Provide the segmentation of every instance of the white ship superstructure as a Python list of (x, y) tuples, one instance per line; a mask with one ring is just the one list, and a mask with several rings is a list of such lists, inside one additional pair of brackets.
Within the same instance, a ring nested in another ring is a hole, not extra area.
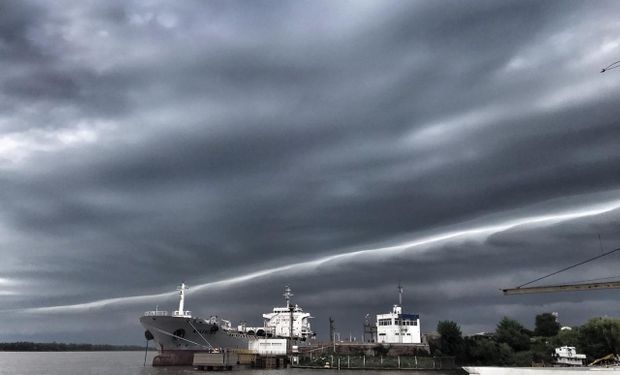
[(303, 311), (303, 309), (296, 304), (291, 304), (291, 298), (293, 295), (290, 288), (286, 286), (284, 295), (286, 302), (286, 307), (274, 307), (272, 312), (263, 314), (264, 321), (264, 325), (273, 336), (280, 337), (295, 338), (304, 340), (314, 336), (309, 319), (312, 318), (311, 314)]
[(575, 347), (565, 346), (561, 346), (563, 347), (556, 348), (553, 356), (556, 365), (567, 366), (583, 366), (586, 359), (586, 354), (578, 354)]
[(237, 329), (241, 332), (255, 334), (258, 336), (288, 338), (296, 340), (304, 341), (315, 336), (314, 332), (312, 331), (309, 319), (313, 318), (310, 313), (304, 312), (300, 306), (291, 302), (291, 298), (293, 294), (290, 287), (286, 286), (284, 295), (287, 306), (273, 308), (272, 312), (263, 314), (264, 323), (262, 327), (251, 327), (244, 325), (240, 325)]
[(390, 313), (376, 315), (377, 339), (377, 343), (412, 344), (421, 344), (420, 321), (418, 314), (408, 314), (402, 312), (402, 295), (403, 289), (399, 284), (399, 304), (394, 305)]

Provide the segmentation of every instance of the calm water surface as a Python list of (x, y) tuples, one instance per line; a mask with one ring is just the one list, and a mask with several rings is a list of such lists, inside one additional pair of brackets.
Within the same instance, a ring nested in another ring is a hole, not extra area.
[(248, 375), (344, 375), (350, 374), (377, 375), (404, 375), (408, 374), (423, 375), (443, 375), (437, 372), (362, 371), (312, 370), (300, 369), (270, 370), (234, 370), (230, 372), (208, 372), (196, 371), (189, 367), (151, 367), (150, 364), (156, 352), (150, 352), (147, 359), (147, 366), (143, 367), (144, 359), (144, 353), (136, 352), (0, 352), (0, 375), (183, 375), (215, 374)]

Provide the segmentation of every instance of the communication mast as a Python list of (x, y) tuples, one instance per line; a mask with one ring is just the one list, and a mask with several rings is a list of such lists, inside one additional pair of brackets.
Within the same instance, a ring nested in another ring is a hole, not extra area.
[(291, 303), (291, 298), (293, 294), (289, 286), (287, 286), (289, 285), (285, 286), (285, 293), (282, 295), (285, 297), (286, 303), (286, 307), (288, 308), (289, 312), (289, 336), (292, 340), (293, 336), (293, 328), (294, 316), (293, 318), (294, 312), (294, 307)]
[(285, 297), (286, 303), (286, 307), (288, 308), (290, 307), (291, 297), (295, 294), (293, 294), (291, 289), (287, 284), (285, 287), (285, 293), (282, 295)]
[(403, 343), (403, 331), (402, 310), (402, 301), (403, 287), (401, 286), (400, 279), (398, 284), (399, 302), (399, 309), (398, 313), (399, 313), (398, 317), (396, 320), (397, 323), (399, 328), (399, 343)]

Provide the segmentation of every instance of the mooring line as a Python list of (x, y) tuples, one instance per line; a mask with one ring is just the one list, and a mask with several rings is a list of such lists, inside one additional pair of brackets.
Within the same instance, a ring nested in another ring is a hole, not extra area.
[(193, 326), (190, 320), (187, 321), (189, 324), (194, 330), (209, 346), (212, 350), (214, 348), (209, 342), (200, 332), (200, 331)]
[(179, 339), (192, 343), (192, 344), (200, 346), (205, 347), (204, 345), (197, 343), (179, 336), (173, 334), (165, 331), (161, 329), (157, 328), (154, 328), (158, 331), (162, 333)]

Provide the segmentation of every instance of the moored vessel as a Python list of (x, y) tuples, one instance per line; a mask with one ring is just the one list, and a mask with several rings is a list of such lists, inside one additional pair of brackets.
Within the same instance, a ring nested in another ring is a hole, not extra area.
[(188, 288), (183, 282), (177, 289), (180, 297), (178, 309), (171, 313), (157, 309), (153, 311), (147, 311), (139, 319), (145, 330), (145, 335), (148, 339), (152, 338), (156, 344), (159, 353), (153, 360), (153, 366), (191, 365), (194, 353), (199, 352), (209, 352), (236, 349), (249, 349), (251, 342), (260, 339), (274, 337), (284, 338), (290, 341), (295, 345), (306, 342), (308, 338), (314, 337), (309, 321), (311, 314), (304, 312), (302, 308), (290, 301), (292, 294), (289, 286), (285, 288), (286, 307), (275, 307), (271, 313), (263, 314), (264, 321), (262, 327), (249, 327), (244, 324), (233, 327), (230, 321), (213, 316), (207, 319), (192, 316), (192, 312), (185, 309), (185, 294)]
[(154, 358), (153, 365), (182, 365), (191, 364), (194, 352), (219, 350), (223, 348), (236, 349), (247, 349), (249, 340), (256, 338), (255, 336), (233, 331), (230, 322), (215, 316), (205, 319), (193, 317), (191, 311), (185, 309), (185, 293), (188, 288), (183, 282), (178, 288), (180, 298), (178, 310), (171, 312), (159, 310), (145, 312), (139, 320), (146, 331), (144, 335), (148, 338), (152, 337), (160, 354)]

